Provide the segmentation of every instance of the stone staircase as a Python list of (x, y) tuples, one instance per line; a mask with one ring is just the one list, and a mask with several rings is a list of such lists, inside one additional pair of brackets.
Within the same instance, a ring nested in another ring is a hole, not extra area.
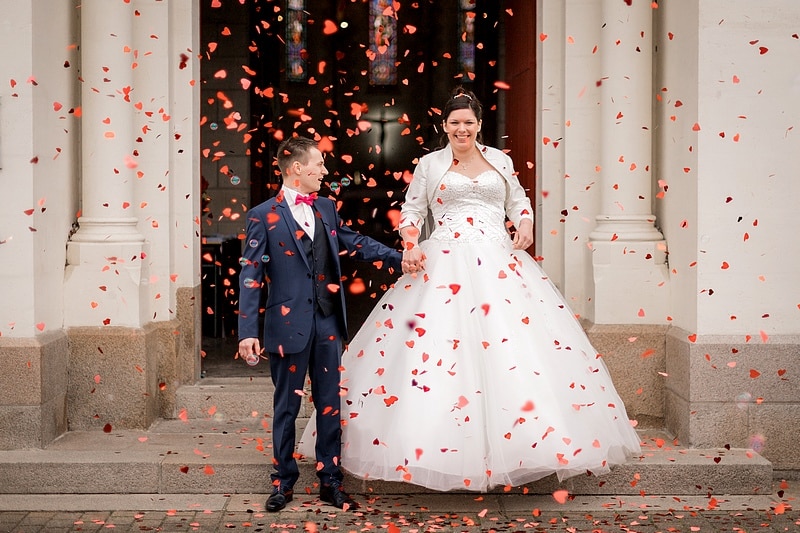
[[(147, 430), (75, 431), (65, 434), (45, 449), (0, 451), (0, 494), (137, 494), (268, 493), (272, 458), (269, 435), (272, 387), (268, 378), (217, 378), (181, 388), (178, 394), (176, 419), (159, 421)], [(644, 446), (641, 454), (603, 477), (579, 476), (559, 482), (554, 476), (524, 486), (511, 489), (512, 493), (549, 494), (564, 488), (574, 495), (744, 495), (769, 494), (772, 489), (772, 464), (753, 451), (741, 449), (692, 449), (681, 446), (662, 430), (643, 428), (638, 431)], [(351, 492), (363, 494), (402, 494), (428, 492), (423, 488), (408, 484), (348, 478), (345, 483)], [(317, 489), (313, 461), (303, 461), (296, 490), (312, 493)], [(302, 431), (307, 418), (298, 420), (298, 432)], [(312, 409), (309, 404), (300, 415), (308, 417)], [(491, 492), (503, 493), (506, 489), (498, 488)]]

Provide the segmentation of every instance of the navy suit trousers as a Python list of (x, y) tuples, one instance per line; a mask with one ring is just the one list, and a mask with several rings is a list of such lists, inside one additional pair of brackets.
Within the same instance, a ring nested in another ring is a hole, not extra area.
[(343, 476), (338, 464), (341, 451), (340, 392), (340, 368), (342, 345), (342, 334), (340, 330), (340, 320), (337, 313), (326, 316), (318, 308), (315, 313), (310, 340), (301, 352), (281, 355), (277, 353), (269, 353), (272, 380), (275, 387), (274, 400), (274, 413), (272, 433), (275, 472), (271, 476), (273, 484), (292, 489), (299, 476), (299, 471), (294, 455), (296, 434), (295, 423), (303, 398), (302, 393), (307, 372), (311, 381), (312, 396), (317, 415), (316, 459), (318, 464), (317, 474), (323, 484), (341, 481)]

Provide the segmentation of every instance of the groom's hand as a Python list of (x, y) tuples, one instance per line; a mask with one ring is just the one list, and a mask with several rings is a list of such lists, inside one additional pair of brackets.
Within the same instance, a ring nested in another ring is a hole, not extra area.
[(263, 351), (260, 345), (258, 338), (246, 338), (239, 341), (238, 350), (239, 357), (245, 360), (252, 354), (259, 356)]
[(413, 247), (407, 248), (403, 251), (402, 261), (401, 263), (403, 272), (408, 273), (415, 274), (425, 269), (425, 256), (418, 245)]

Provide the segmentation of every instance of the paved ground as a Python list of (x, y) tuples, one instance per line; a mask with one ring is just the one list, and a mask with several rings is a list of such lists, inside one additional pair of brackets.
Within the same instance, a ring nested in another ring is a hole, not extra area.
[(313, 495), (298, 496), (286, 509), (278, 513), (268, 513), (263, 510), (266, 495), (0, 495), (0, 532), (19, 533), (50, 532), (146, 532), (226, 532), (235, 531), (258, 532), (375, 532), (379, 533), (474, 532), (540, 532), (563, 531), (571, 533), (648, 533), (761, 532), (768, 533), (800, 531), (799, 481), (776, 483), (774, 494), (761, 496), (623, 497), (570, 497), (564, 494), (537, 496), (518, 494), (431, 494), (421, 495), (357, 497), (362, 506), (359, 510), (344, 512), (322, 503)]

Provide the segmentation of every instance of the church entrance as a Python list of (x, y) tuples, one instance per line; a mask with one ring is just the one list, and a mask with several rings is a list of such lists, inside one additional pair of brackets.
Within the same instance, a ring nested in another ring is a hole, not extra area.
[[(282, 180), (273, 161), (278, 143), (294, 132), (317, 139), (326, 155), (329, 178), (320, 192), (337, 199), (342, 219), (358, 231), (394, 247), (401, 246), (395, 229), (404, 192), (418, 158), (439, 145), (441, 116), (437, 114), (454, 85), (463, 85), (477, 94), (484, 106), (484, 142), (520, 151), (525, 161), (512, 154), (524, 185), (524, 175), (531, 174), (534, 121), (515, 121), (518, 134), (509, 139), (506, 116), (508, 110), (524, 117), (525, 109), (533, 109), (533, 99), (509, 106), (509, 93), (533, 94), (532, 67), (517, 50), (509, 57), (507, 27), (514, 26), (516, 34), (534, 35), (533, 3), (525, 1), (444, 0), (438, 1), (339, 0), (332, 2), (312, 2), (308, 0), (201, 0), (202, 38), (202, 172), (204, 184), (203, 251), (203, 340), (205, 376), (252, 375), (254, 370), (235, 358), (238, 262), (248, 209), (276, 194)], [(355, 333), (388, 286), (396, 279), (367, 265), (342, 258), (351, 334)], [(510, 65), (519, 88), (501, 79)]]

